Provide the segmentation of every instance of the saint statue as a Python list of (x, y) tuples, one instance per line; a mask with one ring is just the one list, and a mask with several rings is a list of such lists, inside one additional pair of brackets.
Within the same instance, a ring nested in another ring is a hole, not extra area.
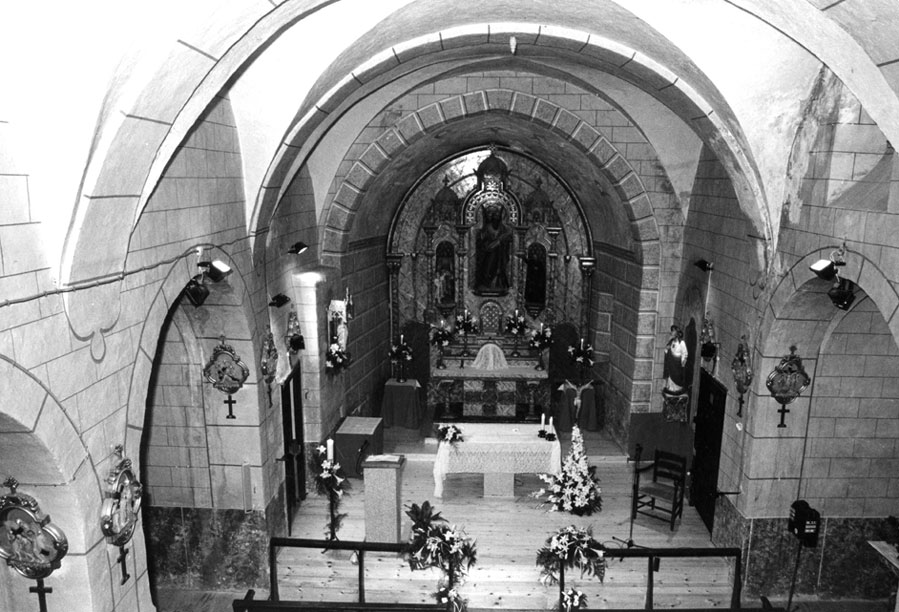
[(687, 346), (683, 339), (684, 335), (682, 330), (677, 325), (672, 325), (671, 328), (672, 335), (667, 345), (664, 361), (664, 375), (666, 378), (665, 391), (671, 394), (683, 394), (687, 383), (686, 378), (686, 363), (688, 355)]
[(483, 209), (483, 223), (477, 234), (476, 245), (476, 264), (474, 292), (479, 295), (504, 295), (508, 292), (510, 285), (509, 269), (513, 235), (512, 229), (503, 222), (503, 209), (494, 205)]

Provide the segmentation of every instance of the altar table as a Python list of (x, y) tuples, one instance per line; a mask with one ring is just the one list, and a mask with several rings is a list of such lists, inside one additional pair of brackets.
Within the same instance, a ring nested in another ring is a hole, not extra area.
[[(559, 473), (561, 469), (561, 447), (557, 438), (551, 442), (537, 436), (541, 425), (526, 423), (505, 424), (452, 423), (460, 429), (463, 440), (453, 445), (440, 440), (433, 470), (435, 486), (435, 497), (442, 497), (445, 477), (450, 473), (484, 473), (484, 497), (494, 496), (505, 497), (514, 496), (514, 474), (519, 473)], [(556, 432), (547, 426), (547, 431)]]
[(419, 395), (420, 383), (415, 378), (400, 382), (392, 378), (385, 383), (381, 414), (385, 427), (399, 426), (414, 429), (418, 428), (421, 422), (423, 410)]

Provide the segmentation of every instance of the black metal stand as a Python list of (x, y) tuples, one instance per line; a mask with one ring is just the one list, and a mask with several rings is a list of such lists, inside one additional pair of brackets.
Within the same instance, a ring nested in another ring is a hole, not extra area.
[(54, 591), (51, 587), (45, 587), (43, 580), (39, 578), (37, 581), (37, 587), (29, 587), (29, 592), (37, 594), (39, 602), (39, 612), (47, 612), (46, 599), (45, 595)]
[(786, 609), (787, 612), (791, 612), (791, 605), (798, 573), (803, 545), (801, 540), (798, 545), (795, 563), (792, 576), (791, 583)]

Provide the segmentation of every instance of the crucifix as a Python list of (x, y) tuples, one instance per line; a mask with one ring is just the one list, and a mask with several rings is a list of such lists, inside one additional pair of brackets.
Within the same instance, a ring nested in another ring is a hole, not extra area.
[(233, 413), (233, 406), (236, 402), (231, 394), (228, 394), (227, 399), (222, 402), (228, 405), (228, 415), (224, 418), (231, 419), (236, 419), (236, 417)]
[(122, 577), (120, 584), (123, 585), (127, 582), (130, 576), (127, 572), (126, 565), (126, 557), (129, 551), (124, 545), (119, 546), (119, 555), (116, 561), (120, 564)]
[(44, 586), (43, 578), (37, 578), (37, 587), (30, 587), (28, 592), (37, 594), (39, 601), (39, 612), (47, 612), (46, 599), (45, 595), (48, 593), (52, 593), (53, 589)]
[(780, 415), (780, 423), (776, 426), (779, 428), (786, 428), (785, 421), (785, 416), (789, 411), (788, 407), (787, 409), (787, 404), (782, 403), (777, 411)]

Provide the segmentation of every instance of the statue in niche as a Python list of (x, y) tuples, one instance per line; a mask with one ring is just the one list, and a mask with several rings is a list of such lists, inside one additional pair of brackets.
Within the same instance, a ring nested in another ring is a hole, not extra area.
[(536, 242), (528, 246), (526, 264), (526, 276), (524, 294), (525, 304), (529, 307), (539, 307), (541, 310), (546, 305), (546, 251), (544, 247)]
[(484, 206), (482, 214), (483, 218), (482, 227), (478, 230), (476, 242), (476, 265), (474, 291), (477, 295), (504, 295), (508, 293), (510, 285), (509, 269), (513, 235), (512, 229), (505, 224), (503, 218), (503, 209), (498, 206)]
[(435, 260), (435, 276), (434, 281), (436, 290), (435, 293), (437, 303), (447, 304), (455, 303), (455, 251), (453, 245), (448, 242), (442, 242), (436, 247)]
[(686, 377), (686, 363), (688, 355), (687, 345), (684, 341), (684, 332), (676, 325), (671, 325), (671, 332), (672, 335), (667, 345), (664, 361), (664, 370), (663, 374), (666, 379), (665, 391), (671, 394), (680, 394), (685, 393), (685, 388), (687, 384)]

